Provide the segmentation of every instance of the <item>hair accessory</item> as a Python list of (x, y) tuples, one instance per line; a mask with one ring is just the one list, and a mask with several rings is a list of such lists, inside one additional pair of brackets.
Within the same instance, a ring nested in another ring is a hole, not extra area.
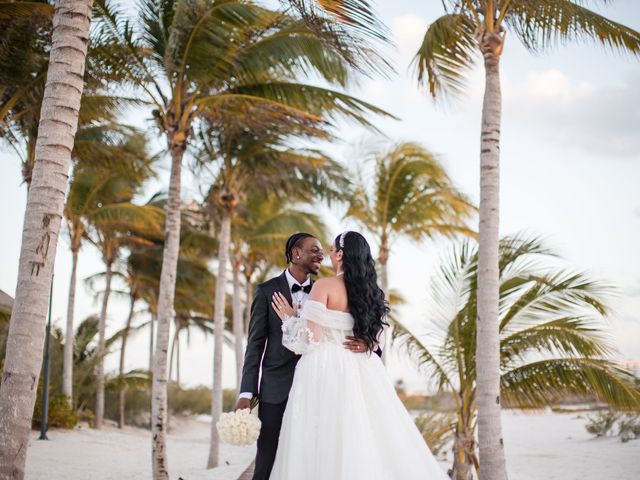
[(339, 244), (340, 248), (343, 249), (344, 247), (344, 240), (347, 232), (345, 231), (340, 235)]

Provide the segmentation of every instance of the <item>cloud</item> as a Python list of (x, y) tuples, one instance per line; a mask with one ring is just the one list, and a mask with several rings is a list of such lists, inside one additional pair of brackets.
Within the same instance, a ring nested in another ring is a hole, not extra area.
[(584, 81), (575, 83), (559, 70), (552, 69), (547, 71), (529, 73), (527, 80), (524, 84), (515, 85), (505, 82), (504, 89), (504, 104), (506, 120), (526, 124), (533, 135), (540, 135), (543, 141), (548, 141), (565, 146), (569, 145), (599, 157), (640, 158), (640, 136), (638, 129), (640, 122), (640, 89), (636, 88), (640, 81), (640, 71), (636, 71), (629, 75), (619, 84), (596, 87)]
[(397, 48), (398, 52), (398, 61), (400, 68), (404, 68), (412, 61), (420, 46), (428, 26), (427, 21), (415, 15), (409, 14), (394, 17), (391, 23), (391, 28), (393, 41)]
[(640, 298), (640, 281), (637, 281), (635, 285), (625, 288), (624, 292), (625, 296), (629, 297), (630, 298)]

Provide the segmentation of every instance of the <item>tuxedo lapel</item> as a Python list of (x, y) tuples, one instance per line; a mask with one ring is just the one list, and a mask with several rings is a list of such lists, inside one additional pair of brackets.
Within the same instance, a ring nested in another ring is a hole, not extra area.
[(278, 276), (279, 282), (280, 292), (286, 297), (290, 305), (293, 305), (292, 295), (290, 290), (288, 281), (287, 280), (285, 272), (282, 273), (279, 278)]

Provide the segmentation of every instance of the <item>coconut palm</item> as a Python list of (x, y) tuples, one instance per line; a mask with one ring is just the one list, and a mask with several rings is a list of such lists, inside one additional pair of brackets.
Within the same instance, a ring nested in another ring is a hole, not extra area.
[(157, 290), (157, 274), (159, 274), (149, 253), (159, 241), (157, 237), (150, 237), (146, 246), (139, 245), (131, 247), (122, 272), (116, 272), (126, 286), (126, 295), (129, 301), (129, 310), (126, 322), (120, 336), (121, 342), (119, 361), (119, 367), (117, 383), (118, 395), (118, 427), (123, 428), (125, 424), (125, 410), (127, 385), (125, 369), (125, 362), (127, 342), (130, 334), (142, 326), (134, 328), (132, 324), (136, 314), (135, 307), (138, 302), (146, 297), (148, 291)]
[[(174, 348), (179, 366), (179, 334), (186, 331), (188, 336), (192, 328), (196, 328), (207, 333), (212, 333), (213, 314), (211, 300), (215, 283), (213, 276), (207, 267), (207, 260), (213, 255), (215, 243), (209, 238), (194, 240), (193, 235), (197, 235), (183, 219), (181, 258), (178, 265), (178, 274), (176, 290), (176, 309), (174, 338), (169, 364), (173, 364)], [(122, 329), (118, 389), (119, 397), (119, 425), (124, 425), (125, 421), (124, 417), (127, 387), (126, 374), (124, 368), (126, 343), (129, 331), (134, 331), (131, 324), (134, 303), (143, 299), (147, 302), (156, 298), (162, 257), (162, 240), (150, 238), (154, 242), (152, 246), (133, 247), (126, 261), (126, 269), (121, 276), (125, 282), (130, 303), (129, 315), (125, 327)], [(153, 311), (153, 306), (149, 305), (149, 311)], [(148, 325), (144, 322), (140, 327)]]
[(54, 11), (53, 5), (48, 4), (47, 0), (35, 1), (11, 0), (0, 0), (0, 20), (5, 20), (14, 19), (22, 17), (32, 17), (36, 15), (50, 16), (53, 15)]
[(70, 402), (72, 397), (72, 381), (74, 316), (76, 279), (79, 252), (91, 224), (104, 219), (130, 219), (142, 213), (138, 208), (125, 199), (131, 196), (130, 181), (140, 184), (151, 174), (149, 165), (144, 151), (145, 137), (135, 130), (121, 126), (105, 125), (91, 125), (79, 130), (74, 154), (76, 159), (76, 166), (71, 183), (64, 212), (72, 257), (71, 273), (66, 322), (62, 393), (68, 397)]
[[(51, 15), (38, 14), (25, 16), (3, 15), (2, 8), (10, 7), (26, 8), (26, 1), (9, 4), (0, 3), (0, 138), (13, 148), (22, 161), (23, 176), (28, 186), (30, 182), (35, 154), (35, 145), (48, 64), (48, 50), (51, 43)], [(46, 7), (51, 8), (49, 4), (43, 3)]]
[(443, 3), (446, 13), (429, 26), (415, 59), (419, 83), (426, 85), (433, 97), (448, 93), (458, 94), (465, 89), (464, 75), (482, 58), (485, 70), (485, 89), (481, 122), (479, 234), (480, 256), (479, 302), (478, 349), (478, 385), (480, 456), (483, 474), (492, 479), (505, 480), (507, 476), (504, 455), (500, 415), (499, 392), (498, 273), (499, 213), (499, 146), (501, 126), (501, 94), (499, 66), (507, 30), (511, 31), (529, 51), (537, 53), (571, 41), (594, 41), (614, 51), (628, 52), (636, 56), (640, 54), (640, 33), (589, 10), (581, 0), (449, 0)]
[[(15, 17), (3, 20), (0, 12), (0, 109), (0, 136), (16, 153), (22, 162), (22, 176), (28, 188), (31, 182), (35, 157), (35, 149), (49, 58), (49, 46), (51, 42), (51, 18), (46, 13), (47, 9), (53, 10), (52, 4), (33, 2), (15, 2), (15, 6), (23, 10), (28, 4), (40, 5), (45, 9), (31, 8), (32, 15)], [(97, 52), (103, 47), (97, 39), (93, 37), (88, 54), (82, 102), (79, 115), (79, 129), (71, 158), (78, 159), (89, 154), (93, 163), (98, 155), (108, 157), (109, 141), (102, 143), (109, 136), (104, 134), (98, 139), (96, 134), (101, 130), (118, 130), (123, 128), (114, 124), (117, 114), (125, 105), (139, 102), (135, 99), (124, 97), (114, 91), (119, 79), (106, 70)]]
[(77, 127), (91, 17), (91, 0), (60, 0), (56, 5), (53, 26), (52, 42), (36, 147), (33, 177), (26, 207), (15, 304), (9, 330), (3, 380), (0, 390), (0, 477), (23, 479), (27, 447), (36, 390), (31, 387), (40, 374), (47, 307), (56, 250), (66, 191), (74, 137)]
[[(358, 179), (345, 217), (354, 219), (374, 236), (379, 248), (377, 262), (379, 269), (381, 287), (385, 293), (389, 294), (388, 275), (388, 262), (393, 242), (399, 238), (406, 237), (418, 241), (441, 236), (452, 236), (459, 233), (472, 234), (466, 224), (474, 210), (466, 196), (456, 189), (439, 160), (425, 148), (415, 143), (403, 142), (387, 147), (378, 146), (369, 151), (360, 171), (351, 176)], [(388, 341), (385, 345), (385, 354), (389, 345)]]
[[(4, 21), (0, 12), (0, 21), (3, 25), (0, 49), (0, 135), (15, 151), (22, 161), (22, 172), (27, 188), (31, 182), (35, 156), (35, 149), (43, 97), (46, 71), (48, 66), (48, 47), (51, 40), (51, 18), (45, 14), (54, 8), (45, 2), (16, 2), (7, 7), (31, 12), (30, 16), (14, 16)], [(140, 135), (135, 130), (114, 123), (119, 110), (129, 99), (107, 93), (105, 86), (110, 86), (113, 79), (100, 65), (100, 60), (90, 48), (82, 102), (72, 156), (76, 163), (90, 164), (94, 169), (100, 166), (105, 170), (100, 180), (105, 180), (110, 172), (117, 171), (135, 176), (135, 162), (129, 162), (130, 153), (123, 149), (123, 144)], [(73, 262), (68, 308), (66, 338), (70, 342), (65, 345), (63, 392), (70, 400), (72, 395), (73, 316), (77, 255), (84, 229), (75, 221), (71, 243)], [(85, 212), (99, 203), (95, 198), (86, 203), (81, 199)], [(98, 192), (91, 190), (94, 197)], [(65, 212), (69, 212), (68, 205)]]
[(85, 238), (99, 250), (106, 268), (105, 279), (105, 289), (102, 296), (102, 304), (100, 316), (98, 354), (100, 361), (98, 365), (95, 419), (94, 428), (101, 429), (104, 416), (104, 364), (106, 333), (107, 311), (115, 263), (119, 259), (123, 248), (134, 245), (153, 245), (149, 237), (161, 238), (161, 230), (163, 211), (154, 205), (136, 205), (130, 202), (142, 186), (142, 182), (150, 176), (152, 159), (147, 157), (144, 144), (135, 143), (129, 147), (140, 164), (142, 173), (138, 178), (117, 176), (107, 177), (114, 185), (109, 193), (114, 194), (109, 204), (98, 203), (97, 211), (90, 217), (84, 217), (88, 223)]
[[(141, 90), (146, 100), (153, 104), (157, 127), (166, 139), (171, 159), (171, 170), (166, 225), (166, 239), (158, 306), (158, 326), (152, 399), (153, 453), (152, 457), (154, 478), (167, 478), (165, 443), (167, 349), (174, 293), (180, 234), (180, 181), (183, 155), (193, 139), (193, 125), (206, 116), (212, 124), (233, 119), (237, 128), (261, 131), (283, 121), (305, 125), (308, 130), (317, 129), (334, 115), (341, 115), (366, 123), (365, 114), (378, 109), (342, 93), (294, 81), (297, 75), (316, 73), (333, 84), (343, 85), (348, 77), (343, 52), (341, 39), (327, 28), (311, 31), (300, 21), (278, 12), (271, 11), (246, 1), (217, 0), (201, 1), (141, 0), (140, 4), (142, 31), (136, 30), (120, 11), (98, 2), (102, 9), (98, 26), (99, 37), (109, 46), (100, 53), (105, 57), (111, 55), (111, 66)], [(209, 464), (218, 464), (216, 454)], [(226, 264), (226, 258), (219, 258), (220, 264)]]
[[(499, 294), (500, 376), (501, 394), (506, 404), (521, 408), (541, 408), (572, 394), (585, 398), (592, 397), (614, 406), (628, 408), (640, 405), (640, 393), (631, 374), (617, 367), (611, 356), (613, 348), (605, 336), (605, 320), (609, 310), (605, 302), (611, 290), (606, 284), (558, 265), (557, 256), (537, 238), (514, 236), (501, 240), (499, 263)], [(458, 419), (452, 427), (454, 460), (452, 477), (456, 480), (470, 480), (478, 466), (475, 437), (478, 415), (477, 327), (479, 267), (479, 247), (470, 241), (466, 241), (452, 250), (436, 275), (433, 292), (434, 314), (430, 323), (430, 337), (412, 332), (401, 324), (396, 327), (396, 338), (409, 352), (439, 390), (452, 392)], [(442, 336), (433, 335), (439, 328)]]

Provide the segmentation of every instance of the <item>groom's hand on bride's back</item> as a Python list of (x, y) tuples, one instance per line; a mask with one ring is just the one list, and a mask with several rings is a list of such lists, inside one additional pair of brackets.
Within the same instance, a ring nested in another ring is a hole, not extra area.
[(249, 398), (238, 398), (234, 410), (247, 409), (251, 408), (250, 407), (251, 399)]
[(344, 347), (352, 352), (357, 353), (368, 353), (369, 350), (366, 344), (363, 340), (359, 339), (354, 336), (346, 336), (346, 340), (343, 343)]
[[(366, 343), (362, 340), (357, 338), (354, 336), (347, 336), (345, 342), (343, 342), (344, 347), (349, 350), (355, 353), (369, 353), (370, 351), (367, 347)], [(379, 346), (375, 346), (377, 347), (371, 351), (381, 357), (382, 352)]]

